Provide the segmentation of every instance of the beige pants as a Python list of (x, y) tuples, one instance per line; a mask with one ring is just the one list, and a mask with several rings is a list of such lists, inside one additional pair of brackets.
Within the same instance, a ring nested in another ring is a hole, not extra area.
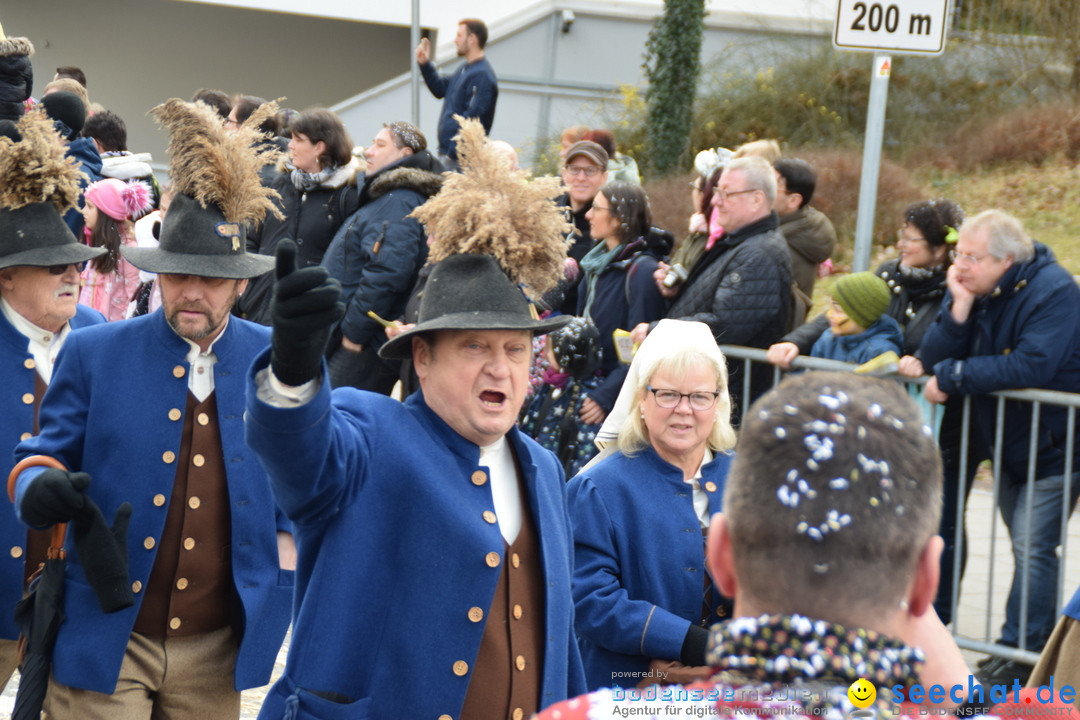
[(48, 720), (236, 720), (240, 713), (240, 693), (234, 690), (234, 670), (238, 645), (229, 627), (196, 636), (163, 638), (132, 634), (121, 667), (116, 691), (110, 695), (65, 686), (51, 679), (45, 703), (45, 715)]
[(2, 691), (9, 681), (17, 666), (17, 650), (18, 642), (15, 640), (0, 639), (0, 691)]
[[(1035, 687), (1049, 683), (1052, 676), (1055, 691), (1068, 684), (1077, 689), (1080, 684), (1080, 622), (1068, 616), (1061, 616), (1039, 659), (1027, 683), (1027, 687)], [(1080, 711), (1080, 696), (1075, 700), (1074, 704)]]

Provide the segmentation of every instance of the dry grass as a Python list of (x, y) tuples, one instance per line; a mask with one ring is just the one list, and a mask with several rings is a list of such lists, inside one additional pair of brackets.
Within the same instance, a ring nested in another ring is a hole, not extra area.
[(997, 117), (969, 123), (959, 129), (950, 139), (946, 151), (937, 155), (938, 166), (958, 168), (967, 171), (981, 167), (992, 167), (1018, 163), (1039, 166), (1060, 156), (1075, 161), (1080, 155), (1080, 105), (1073, 101), (1062, 101), (1054, 103), (1018, 109)]

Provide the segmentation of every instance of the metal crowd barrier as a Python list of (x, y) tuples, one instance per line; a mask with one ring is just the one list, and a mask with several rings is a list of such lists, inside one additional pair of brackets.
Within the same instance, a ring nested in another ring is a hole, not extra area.
[[(992, 454), (993, 474), (993, 494), (991, 512), (997, 514), (1001, 479), (1001, 458), (1004, 435), (1005, 402), (1010, 401), (1030, 402), (1032, 418), (1027, 473), (1027, 513), (1026, 524), (1030, 532), (1035, 470), (1040, 408), (1045, 404), (1066, 407), (1067, 417), (1063, 497), (1070, 497), (1076, 431), (1076, 417), (1080, 402), (1080, 394), (1034, 389), (1018, 389), (989, 393), (996, 398), (996, 435)], [(957, 635), (961, 563), (964, 541), (964, 514), (967, 504), (960, 500), (957, 504), (955, 548), (952, 566), (952, 602), (951, 613), (954, 639), (961, 648), (1034, 664), (1038, 659), (1038, 653), (1026, 649), (1026, 630), (1029, 599), (1029, 574), (1024, 575), (1022, 582), (1019, 635), (1020, 649), (993, 643), (995, 631), (991, 626), (998, 532), (994, 517), (989, 518), (990, 528), (989, 564), (986, 588), (986, 609), (982, 639)], [(1061, 527), (1062, 543), (1059, 547), (1058, 590), (1055, 602), (1056, 615), (1060, 617), (1063, 599), (1070, 599), (1080, 580), (1075, 577), (1070, 584), (1065, 579), (1068, 544), (1068, 523), (1072, 509), (1066, 501), (1062, 506)], [(748, 411), (752, 363), (766, 364), (766, 350), (741, 346), (721, 345), (722, 352), (729, 358), (743, 360), (741, 403), (742, 415)], [(967, 467), (970, 438), (971, 398), (965, 396), (962, 419), (958, 494), (960, 498), (965, 498), (970, 471)], [(856, 364), (799, 355), (792, 363), (791, 371), (814, 370), (853, 371)], [(906, 378), (888, 376), (908, 385), (924, 385), (928, 377)], [(776, 385), (786, 372), (773, 366), (772, 385)], [(1025, 564), (1030, 567), (1030, 541), (1025, 550)], [(931, 421), (936, 424), (940, 406), (936, 406)], [(1007, 537), (1005, 543), (1011, 561), (1011, 543)]]

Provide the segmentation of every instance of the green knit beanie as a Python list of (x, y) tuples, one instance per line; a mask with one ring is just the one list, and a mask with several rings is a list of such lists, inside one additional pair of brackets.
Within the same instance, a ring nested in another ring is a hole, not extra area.
[(840, 277), (832, 286), (832, 298), (850, 318), (863, 328), (868, 328), (884, 314), (888, 307), (891, 296), (889, 289), (885, 281), (871, 272), (859, 272)]

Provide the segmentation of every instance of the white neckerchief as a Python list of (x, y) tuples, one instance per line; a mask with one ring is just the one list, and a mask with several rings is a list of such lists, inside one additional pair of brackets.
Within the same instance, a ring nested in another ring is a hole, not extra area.
[(480, 448), (479, 465), (488, 468), (491, 484), (492, 499), (500, 531), (507, 544), (512, 544), (518, 535), (521, 527), (521, 501), (516, 468), (511, 450), (505, 436), (491, 445)]
[(28, 339), (28, 351), (34, 360), (36, 370), (47, 386), (50, 382), (53, 367), (62, 345), (70, 332), (70, 323), (65, 323), (59, 332), (53, 333), (43, 329), (28, 320), (12, 308), (7, 302), (0, 298), (0, 309), (6, 318), (18, 332)]
[(225, 333), (228, 321), (227, 315), (221, 330), (204, 353), (195, 342), (180, 336), (190, 347), (186, 357), (190, 367), (188, 375), (189, 379), (188, 388), (195, 398), (201, 403), (213, 393), (215, 387), (213, 367), (218, 360), (213, 348), (216, 343)]
[(693, 490), (693, 504), (695, 512), (699, 519), (702, 528), (708, 528), (711, 520), (709, 512), (709, 502), (708, 495), (701, 486), (700, 480), (702, 477), (702, 467), (712, 461), (713, 455), (709, 448), (705, 447), (704, 453), (702, 461), (693, 477), (689, 479), (684, 479), (684, 482), (692, 486)]

